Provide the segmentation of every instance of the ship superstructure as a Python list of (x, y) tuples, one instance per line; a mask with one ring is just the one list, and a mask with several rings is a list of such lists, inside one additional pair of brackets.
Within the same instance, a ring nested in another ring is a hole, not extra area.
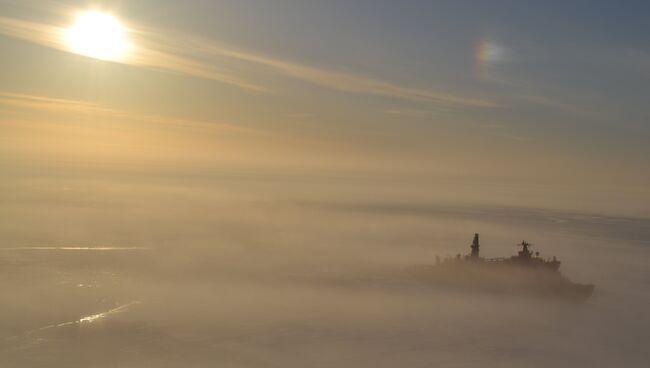
[(524, 240), (517, 245), (522, 248), (516, 255), (517, 256), (496, 258), (484, 258), (480, 257), (480, 249), (479, 234), (475, 233), (472, 243), (470, 247), (471, 251), (464, 259), (469, 260), (498, 263), (506, 263), (510, 262), (527, 267), (537, 267), (558, 271), (561, 264), (555, 256), (550, 259), (544, 259), (540, 257), (540, 253), (538, 252), (533, 253), (529, 248), (533, 245)]
[(524, 240), (517, 245), (522, 249), (515, 255), (510, 257), (494, 258), (484, 258), (480, 256), (480, 247), (479, 234), (476, 233), (470, 246), (470, 253), (464, 256), (459, 254), (455, 257), (442, 260), (436, 256), (436, 266), (423, 266), (415, 269), (415, 276), (420, 280), (430, 284), (440, 285), (449, 287), (503, 292), (524, 293), (584, 300), (593, 293), (594, 285), (574, 283), (562, 275), (559, 270), (561, 263), (556, 257), (545, 259), (540, 257), (540, 253), (531, 251), (532, 244)]

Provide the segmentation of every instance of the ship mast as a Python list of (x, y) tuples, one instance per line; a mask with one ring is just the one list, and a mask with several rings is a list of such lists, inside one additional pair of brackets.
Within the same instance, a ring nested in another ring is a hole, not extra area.
[(520, 258), (525, 259), (529, 259), (532, 257), (532, 253), (529, 249), (530, 245), (531, 247), (533, 245), (529, 243), (524, 240), (523, 242), (518, 245), (524, 249), (518, 253)]

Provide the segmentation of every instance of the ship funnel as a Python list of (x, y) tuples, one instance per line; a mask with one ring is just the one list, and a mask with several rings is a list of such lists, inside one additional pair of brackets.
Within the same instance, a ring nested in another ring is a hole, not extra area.
[(477, 258), (479, 255), (479, 247), (480, 249), (479, 240), (479, 234), (477, 233), (475, 233), (472, 245), (471, 246), (471, 257), (473, 257)]

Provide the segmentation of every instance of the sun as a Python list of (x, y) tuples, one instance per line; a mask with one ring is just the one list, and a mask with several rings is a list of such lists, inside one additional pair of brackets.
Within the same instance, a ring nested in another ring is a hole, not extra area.
[(118, 61), (124, 58), (129, 45), (126, 35), (126, 29), (115, 17), (110, 14), (97, 11), (86, 11), (79, 14), (74, 24), (65, 31), (65, 41), (70, 50), (76, 53), (93, 58), (112, 61)]

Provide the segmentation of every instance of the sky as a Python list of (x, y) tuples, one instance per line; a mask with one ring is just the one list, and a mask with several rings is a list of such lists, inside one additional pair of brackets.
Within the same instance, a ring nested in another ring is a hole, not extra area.
[[(638, 367), (647, 365), (647, 307), (650, 303), (650, 63), (650, 5), (647, 1), (275, 0), (0, 0), (0, 291), (0, 355), (3, 367), (207, 367), (218, 362), (230, 367)], [(436, 287), (436, 283), (412, 278), (441, 259), (469, 253), (473, 234), (480, 233), (482, 258), (510, 257), (524, 238), (543, 259), (559, 259), (561, 276), (576, 283), (595, 285), (593, 296), (583, 302)]]
[[(232, 170), (250, 172), (361, 176), (414, 180), (446, 180), (486, 188), (502, 185), (546, 188), (546, 198), (556, 196), (551, 206), (560, 206), (578, 193), (572, 204), (577, 209), (648, 215), (650, 113), (646, 99), (650, 92), (650, 54), (648, 5), (641, 1), (497, 1), (485, 2), (455, 1), (228, 1), (0, 1), (0, 20), (0, 161), (11, 181), (26, 171), (68, 170), (82, 176), (89, 170), (149, 172), (175, 177)], [(119, 60), (99, 60), (79, 54), (61, 36), (81, 12), (91, 10), (110, 13), (124, 25), (129, 46)], [(532, 188), (519, 196), (524, 205), (537, 195)], [(491, 199), (495, 195), (487, 188), (481, 196)]]

